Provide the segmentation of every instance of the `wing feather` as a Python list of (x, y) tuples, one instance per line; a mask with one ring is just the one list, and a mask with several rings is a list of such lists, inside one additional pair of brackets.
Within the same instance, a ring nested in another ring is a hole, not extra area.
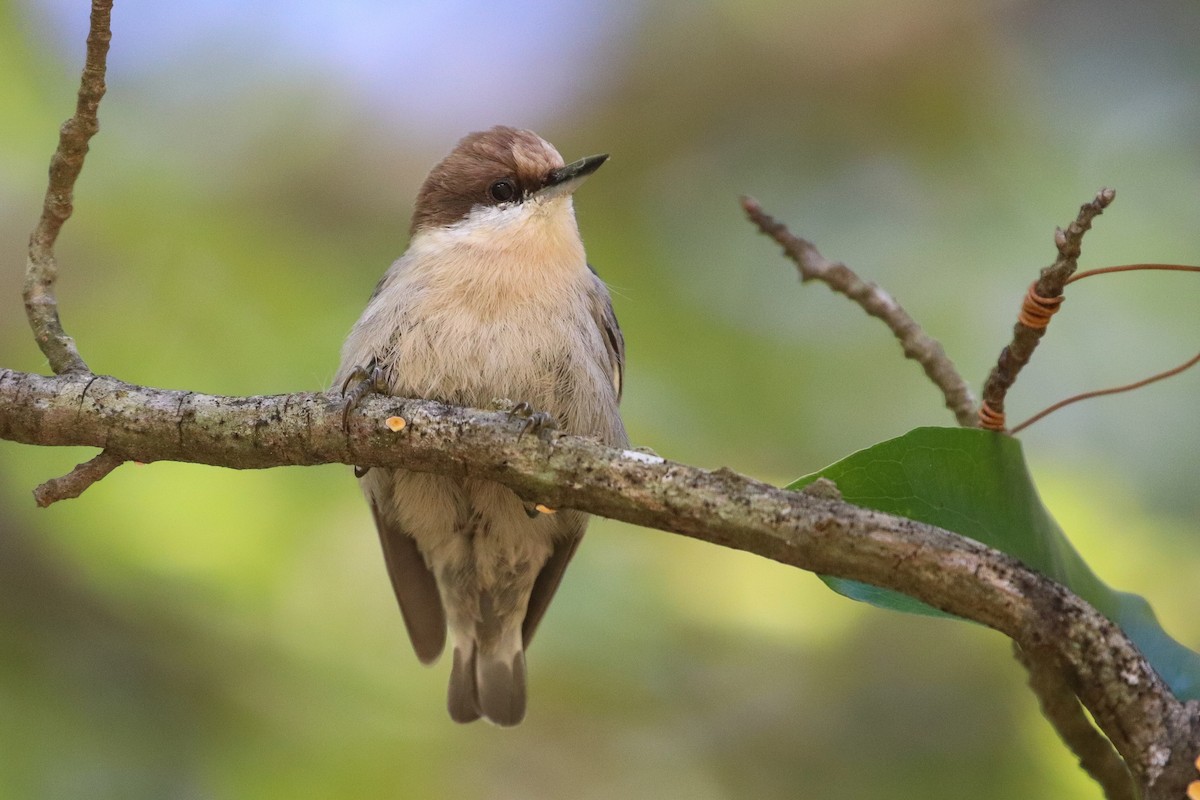
[[(562, 579), (567, 566), (580, 544), (583, 534), (583, 524), (580, 523), (578, 532), (558, 540), (552, 553), (536, 578), (530, 597), (522, 627), (523, 644), (527, 648)], [(578, 512), (563, 511), (559, 513), (577, 515)]]
[(446, 617), (435, 578), (417, 547), (416, 541), (398, 526), (384, 519), (373, 500), (371, 507), (380, 539), (387, 569), (414, 650), (422, 663), (430, 664), (437, 660), (444, 647), (446, 636)]
[(622, 398), (623, 386), (623, 378), (625, 362), (625, 341), (615, 314), (609, 293), (594, 269), (589, 265), (595, 280), (594, 290), (592, 294), (592, 315), (601, 333), (608, 358), (614, 387), (618, 401)]

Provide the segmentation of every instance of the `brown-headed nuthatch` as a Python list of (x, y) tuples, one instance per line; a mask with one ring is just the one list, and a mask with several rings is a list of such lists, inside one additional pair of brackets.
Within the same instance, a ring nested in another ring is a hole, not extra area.
[[(337, 381), (347, 393), (347, 410), (368, 386), (390, 394), (478, 407), (509, 397), (539, 424), (549, 415), (567, 433), (593, 436), (613, 447), (628, 445), (619, 411), (625, 347), (606, 287), (588, 265), (573, 209), (572, 192), (608, 158), (602, 154), (566, 164), (555, 148), (532, 132), (500, 126), (468, 135), (430, 173), (417, 195), (407, 251), (388, 269), (344, 345)], [(524, 653), (586, 528), (588, 515), (572, 510), (536, 510), (504, 486), (484, 480), (375, 468), (361, 474), (361, 484), (374, 516), (391, 581), (415, 652), (423, 663), (433, 663), (443, 651), (448, 627), (453, 650), (448, 705), (453, 720), (468, 722), (482, 717), (504, 727), (521, 722), (526, 708), (526, 670)]]

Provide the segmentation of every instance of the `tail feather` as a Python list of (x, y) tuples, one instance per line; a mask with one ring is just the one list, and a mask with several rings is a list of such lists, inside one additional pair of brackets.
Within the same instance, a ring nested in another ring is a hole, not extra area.
[(476, 663), (476, 672), (479, 706), (481, 714), (495, 724), (506, 727), (515, 726), (524, 719), (526, 708), (526, 682), (524, 653), (519, 648), (509, 660), (498, 657), (484, 658)]
[(448, 692), (448, 706), (449, 714), (453, 721), (460, 723), (470, 723), (481, 717), (475, 674), (475, 654), (473, 643), (468, 643), (466, 654), (460, 646), (456, 645), (453, 651), (453, 659)]
[(504, 654), (478, 652), (474, 640), (455, 645), (448, 694), (448, 708), (450, 716), (455, 722), (470, 723), (482, 717), (496, 725), (504, 727), (515, 726), (523, 720), (526, 710), (526, 675), (524, 653), (519, 647)]

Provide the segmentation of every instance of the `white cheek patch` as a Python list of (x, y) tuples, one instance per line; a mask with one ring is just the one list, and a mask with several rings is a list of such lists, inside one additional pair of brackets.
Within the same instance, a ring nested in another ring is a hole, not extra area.
[(584, 265), (585, 259), (575, 220), (570, 196), (553, 199), (532, 198), (522, 202), (491, 206), (479, 205), (474, 207), (467, 216), (450, 226), (422, 230), (411, 240), (409, 248), (418, 263), (427, 264), (433, 259), (444, 263), (467, 259), (464, 267), (473, 268), (481, 259), (512, 257), (524, 268), (516, 272), (543, 272), (546, 265), (553, 267)]
[(529, 207), (522, 203), (506, 203), (494, 206), (486, 205), (478, 205), (473, 207), (466, 217), (445, 229), (446, 235), (458, 238), (469, 237), (490, 236), (505, 232), (526, 222), (531, 216)]
[[(447, 227), (423, 231), (420, 237), (426, 237), (443, 246), (468, 242), (474, 246), (489, 244), (498, 241), (497, 237), (529, 237), (542, 238), (548, 230), (554, 229), (559, 219), (573, 221), (570, 196), (553, 199), (545, 198), (529, 199), (522, 202), (511, 202), (498, 205), (475, 205), (464, 218)], [(561, 214), (563, 202), (567, 205), (566, 214)]]

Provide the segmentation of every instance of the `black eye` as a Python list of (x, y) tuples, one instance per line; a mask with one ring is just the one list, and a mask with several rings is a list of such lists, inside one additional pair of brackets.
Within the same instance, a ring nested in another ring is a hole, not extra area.
[(491, 184), (488, 191), (491, 198), (498, 203), (502, 203), (510, 201), (516, 196), (517, 192), (516, 188), (511, 180), (505, 179), (501, 179)]

